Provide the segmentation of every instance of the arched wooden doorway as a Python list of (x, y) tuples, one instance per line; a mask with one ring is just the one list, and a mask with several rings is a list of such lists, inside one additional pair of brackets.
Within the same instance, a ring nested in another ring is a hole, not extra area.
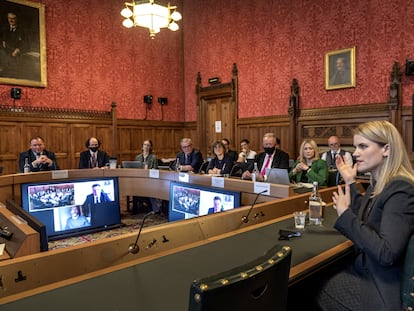
[(198, 72), (197, 81), (197, 97), (198, 111), (197, 122), (198, 126), (197, 128), (199, 140), (199, 147), (204, 157), (210, 157), (212, 154), (211, 146), (214, 141), (224, 138), (228, 138), (231, 142), (232, 147), (238, 149), (238, 139), (236, 131), (236, 126), (238, 115), (238, 72), (236, 64), (233, 64), (232, 77), (231, 82), (213, 84), (204, 88), (201, 83), (201, 76)]

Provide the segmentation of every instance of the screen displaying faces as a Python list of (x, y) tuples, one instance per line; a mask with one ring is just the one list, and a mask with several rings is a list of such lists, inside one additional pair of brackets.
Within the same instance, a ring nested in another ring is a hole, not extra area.
[(195, 217), (224, 211), (239, 207), (240, 203), (240, 192), (227, 191), (227, 190), (201, 186), (178, 183), (172, 182), (170, 185), (169, 221), (173, 221), (183, 219), (187, 219)]
[(61, 182), (24, 184), (22, 186), (22, 207), (46, 225), (48, 236), (50, 237), (92, 229), (101, 229), (111, 225), (120, 224), (120, 212), (118, 188), (117, 178), (99, 178), (101, 179), (74, 180)]

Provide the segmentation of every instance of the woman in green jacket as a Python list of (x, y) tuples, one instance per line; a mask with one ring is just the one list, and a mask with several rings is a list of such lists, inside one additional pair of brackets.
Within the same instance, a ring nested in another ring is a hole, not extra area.
[(317, 180), (319, 186), (327, 186), (327, 182), (328, 170), (327, 165), (325, 161), (319, 158), (319, 152), (318, 147), (314, 140), (309, 139), (305, 139), (302, 143), (300, 149), (300, 154), (298, 158), (295, 162), (292, 169), (289, 173), (290, 180), (295, 183), (312, 183)]

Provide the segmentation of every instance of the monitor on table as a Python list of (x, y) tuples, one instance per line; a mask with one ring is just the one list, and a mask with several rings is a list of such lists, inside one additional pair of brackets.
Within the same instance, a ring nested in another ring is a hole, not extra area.
[(169, 221), (173, 221), (201, 216), (214, 213), (221, 212), (236, 208), (240, 206), (241, 193), (238, 191), (233, 191), (220, 188), (210, 187), (191, 184), (178, 182), (171, 182), (170, 185), (169, 208)]
[(21, 191), (22, 205), (23, 209), (45, 225), (48, 239), (52, 240), (99, 231), (121, 226), (118, 181), (117, 177), (102, 177), (100, 178), (76, 179), (42, 182), (25, 183), (21, 185)]

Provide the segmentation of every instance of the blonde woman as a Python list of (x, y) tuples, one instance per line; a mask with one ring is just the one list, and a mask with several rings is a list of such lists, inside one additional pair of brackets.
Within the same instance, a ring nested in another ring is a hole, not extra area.
[[(353, 137), (355, 166), (345, 162), (342, 157), (337, 157), (336, 165), (345, 182), (345, 187), (338, 186), (338, 192), (334, 193), (333, 200), (339, 217), (335, 224), (335, 228), (350, 239), (354, 244), (356, 256), (351, 260), (347, 268), (336, 274), (327, 281), (319, 293), (318, 302), (322, 310), (402, 310), (400, 291), (404, 258), (408, 242), (414, 230), (414, 173), (403, 141), (397, 129), (387, 121), (373, 121), (362, 124), (356, 129)], [(359, 192), (355, 183), (356, 173), (371, 173), (371, 182), (364, 195)]]
[(327, 181), (328, 171), (326, 161), (319, 158), (319, 152), (318, 147), (314, 140), (309, 139), (305, 139), (302, 143), (300, 147), (300, 154), (289, 173), (290, 180), (295, 183), (299, 183), (301, 182), (308, 183), (312, 183), (317, 180), (319, 186), (327, 186)]

